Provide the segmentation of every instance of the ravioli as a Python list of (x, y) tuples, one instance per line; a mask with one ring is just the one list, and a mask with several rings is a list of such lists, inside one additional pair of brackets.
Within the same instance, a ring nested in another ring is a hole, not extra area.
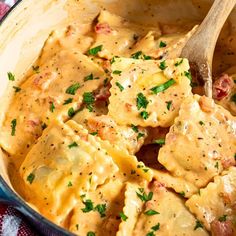
[[(194, 195), (186, 202), (186, 206), (189, 208), (192, 213), (196, 215), (199, 220), (203, 222), (206, 228), (213, 231), (217, 224), (222, 225), (218, 228), (223, 228), (227, 225), (227, 231), (232, 233), (227, 235), (235, 235), (236, 231), (235, 223), (236, 217), (235, 200), (236, 202), (236, 167), (231, 167), (227, 172), (223, 172), (221, 176), (217, 176), (214, 178), (214, 182), (208, 184), (206, 188), (200, 190), (198, 194)], [(218, 232), (220, 236), (220, 232), (218, 231)]]
[(163, 185), (156, 181), (151, 184), (148, 190), (141, 190), (148, 194), (152, 193), (152, 198), (147, 200), (149, 201), (143, 202), (143, 206), (142, 211), (139, 216), (134, 230), (132, 235), (135, 236), (151, 235), (155, 235), (172, 236), (172, 235), (179, 236), (190, 235), (192, 236), (197, 235), (201, 236), (209, 234), (203, 228), (199, 228), (195, 229), (197, 219), (188, 211), (184, 204), (184, 201), (174, 193), (167, 190)]
[[(119, 180), (113, 180), (115, 181), (110, 181), (102, 186), (98, 187), (96, 191), (87, 193), (87, 194), (81, 197), (81, 199), (75, 207), (73, 211), (71, 219), (69, 223), (69, 227), (70, 231), (78, 235), (87, 235), (88, 232), (93, 232), (97, 236), (101, 236), (108, 235), (115, 236), (121, 222), (119, 214), (122, 210), (124, 203), (124, 184)], [(86, 202), (92, 202), (92, 206), (89, 210), (89, 206), (85, 211), (86, 206)]]
[(118, 168), (111, 158), (96, 140), (94, 136), (88, 134), (81, 129), (78, 133), (67, 125), (57, 122), (45, 130), (42, 136), (34, 146), (26, 157), (20, 169), (21, 174), (25, 182), (28, 193), (26, 197), (29, 202), (35, 204), (39, 207), (42, 213), (54, 220), (57, 224), (62, 225), (70, 212), (75, 205), (79, 196), (90, 190), (96, 190), (97, 186), (102, 184), (118, 172)]
[(174, 124), (167, 135), (166, 140), (166, 144), (159, 150), (158, 160), (162, 165), (176, 177), (180, 177), (193, 184), (198, 188), (204, 187), (212, 180), (214, 176), (219, 175), (224, 170), (236, 164), (234, 156), (236, 152), (236, 118), (231, 115), (227, 110), (215, 104), (212, 99), (195, 95), (196, 96), (186, 98), (182, 104), (180, 110), (179, 115), (176, 119)]
[(104, 10), (102, 10), (98, 18), (98, 22), (95, 27), (96, 36), (95, 43), (91, 47), (91, 49), (102, 46), (101, 50), (98, 53), (99, 56), (103, 58), (110, 59), (115, 56), (128, 56), (131, 48), (136, 42), (138, 38), (144, 36), (149, 30), (153, 30), (157, 36), (160, 36), (161, 34), (158, 24), (154, 27), (147, 27), (143, 28), (136, 24), (129, 22), (123, 18)]
[(125, 126), (119, 125), (110, 117), (106, 115), (100, 115), (96, 116), (96, 114), (92, 113), (87, 110), (83, 110), (83, 111), (78, 113), (73, 119), (78, 123), (84, 126), (89, 132), (99, 136), (103, 140), (107, 140), (111, 143), (126, 150), (131, 154), (135, 154), (140, 148), (144, 144), (144, 140), (147, 136), (147, 132), (144, 128), (132, 126)]
[(132, 124), (144, 127), (155, 127), (159, 126), (164, 127), (168, 127), (173, 124), (174, 120), (178, 114), (180, 106), (185, 97), (191, 95), (191, 90), (190, 81), (188, 77), (189, 73), (189, 65), (187, 60), (179, 58), (180, 59), (161, 61), (145, 60), (141, 60), (121, 58), (116, 58), (114, 63), (112, 65), (112, 74), (113, 78), (111, 82), (112, 88), (110, 89), (111, 95), (109, 99), (110, 103), (108, 107), (108, 113), (119, 125), (128, 125)]
[[(79, 109), (81, 102), (81, 98), (84, 92), (90, 92), (98, 88), (102, 85), (106, 75), (102, 69), (93, 62), (86, 56), (77, 51), (62, 50), (43, 65), (39, 67), (39, 71), (35, 72), (20, 85), (21, 90), (15, 94), (15, 97), (10, 106), (4, 122), (1, 128), (0, 139), (1, 146), (8, 152), (13, 155), (25, 154), (29, 148), (40, 136), (44, 128), (59, 114), (58, 111), (65, 108), (65, 106), (70, 106), (65, 104), (73, 102), (78, 103), (77, 109)], [(13, 136), (11, 124), (13, 120), (16, 120), (15, 132)], [(98, 79), (85, 81), (85, 78), (91, 74)], [(76, 110), (76, 104), (74, 104), (74, 110)]]

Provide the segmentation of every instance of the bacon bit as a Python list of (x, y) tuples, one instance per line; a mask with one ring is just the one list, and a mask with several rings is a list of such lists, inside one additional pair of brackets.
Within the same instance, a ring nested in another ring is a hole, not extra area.
[(86, 134), (80, 134), (80, 136), (81, 140), (86, 141), (88, 141), (88, 135)]
[(36, 128), (40, 125), (40, 120), (37, 118), (33, 119), (31, 119), (26, 121), (26, 131), (30, 133), (34, 133)]
[(95, 94), (95, 100), (98, 101), (107, 101), (108, 99), (111, 95), (110, 91), (109, 91), (111, 87), (110, 82), (106, 87), (102, 86), (100, 89), (99, 88)]
[(128, 103), (125, 103), (125, 106), (128, 112), (131, 112), (132, 110), (132, 105)]
[(235, 234), (235, 232), (231, 221), (225, 221), (221, 222), (217, 220), (214, 220), (211, 224), (211, 226), (212, 236), (234, 236)]
[(227, 74), (223, 74), (216, 80), (215, 81), (213, 85), (213, 98), (219, 101), (223, 99), (229, 95), (231, 90), (233, 86), (233, 81), (231, 77)]
[(207, 96), (202, 96), (199, 101), (199, 104), (202, 110), (203, 111), (208, 113), (212, 113), (214, 110), (214, 101), (212, 99), (205, 97)]
[(112, 31), (112, 29), (111, 29), (109, 24), (107, 23), (98, 23), (95, 27), (95, 32), (98, 34), (110, 34)]
[(102, 66), (104, 70), (104, 71), (108, 71), (111, 72), (111, 64), (109, 60), (103, 60), (102, 62)]
[(165, 184), (162, 183), (156, 180), (152, 181), (154, 182), (151, 182), (149, 187), (151, 188), (153, 192), (157, 192), (161, 190), (159, 189), (165, 188)]
[(230, 166), (234, 166), (235, 164), (235, 159), (233, 158), (229, 158), (231, 159), (225, 159), (221, 160), (222, 166), (225, 168), (223, 169), (228, 169)]

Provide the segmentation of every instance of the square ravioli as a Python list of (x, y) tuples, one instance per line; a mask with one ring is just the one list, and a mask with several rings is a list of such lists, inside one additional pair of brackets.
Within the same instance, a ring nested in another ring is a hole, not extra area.
[(158, 157), (159, 162), (176, 177), (180, 177), (200, 188), (205, 186), (212, 180), (214, 176), (219, 175), (224, 170), (235, 164), (236, 142), (236, 118), (232, 116), (229, 112), (220, 106), (215, 104), (212, 99), (196, 95), (185, 99), (181, 106), (179, 114), (170, 130), (166, 138), (166, 144), (160, 149)]
[(228, 235), (230, 236), (236, 235), (236, 227), (235, 223), (236, 217), (236, 211), (235, 207), (236, 197), (236, 167), (231, 167), (228, 171), (224, 172), (221, 176), (214, 177), (214, 182), (208, 184), (206, 188), (200, 190), (198, 194), (194, 195), (186, 202), (186, 206), (189, 208), (192, 213), (196, 215), (199, 220), (203, 222), (206, 228), (212, 232), (214, 236)]
[(103, 9), (98, 17), (98, 21), (95, 27), (95, 31), (96, 35), (95, 43), (91, 47), (91, 49), (98, 48), (99, 50), (98, 55), (103, 58), (110, 59), (115, 56), (130, 56), (131, 52), (131, 48), (137, 41), (141, 37), (145, 36), (148, 32), (148, 31), (152, 30), (157, 37), (161, 35), (161, 32), (158, 24), (155, 25), (155, 27), (150, 26), (142, 27), (138, 24), (132, 23), (121, 17), (117, 15), (111, 13)]
[(188, 60), (179, 58), (174, 60), (157, 61), (151, 60), (141, 60), (122, 58), (115, 58), (112, 64), (112, 74), (113, 78), (111, 81), (112, 88), (110, 89), (111, 95), (109, 99), (110, 103), (108, 108), (109, 112), (108, 114), (119, 124), (124, 125), (138, 125), (144, 127), (150, 126), (155, 127), (159, 126), (168, 127), (173, 124), (174, 120), (178, 114), (180, 105), (184, 99), (191, 94), (190, 77)]

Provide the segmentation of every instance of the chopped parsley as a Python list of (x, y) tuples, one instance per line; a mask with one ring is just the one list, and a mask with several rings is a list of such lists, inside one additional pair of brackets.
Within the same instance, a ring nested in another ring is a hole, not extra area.
[(21, 88), (16, 86), (13, 86), (14, 90), (15, 88), (15, 93), (22, 91), (21, 90)]
[(154, 210), (150, 209), (151, 210), (147, 210), (147, 211), (143, 213), (146, 215), (150, 216), (158, 214), (160, 214), (160, 213)]
[(69, 108), (68, 112), (68, 116), (71, 117), (73, 117), (74, 116), (76, 112), (75, 112), (73, 107)]
[(16, 130), (17, 121), (18, 120), (14, 119), (11, 121), (11, 136), (15, 136)]
[(143, 133), (138, 133), (137, 140), (138, 140), (146, 135)]
[(111, 73), (118, 75), (121, 75), (122, 71), (116, 70)]
[(94, 132), (90, 133), (90, 135), (94, 136), (98, 135), (98, 132)]
[(134, 59), (140, 59), (140, 58), (142, 55), (143, 54), (142, 51), (139, 51), (135, 53), (130, 56)]
[(95, 236), (95, 233), (91, 231), (90, 230), (87, 234), (87, 236)]
[(159, 68), (162, 70), (165, 70), (167, 68), (166, 63), (167, 62), (164, 61), (160, 62)]
[(218, 218), (220, 219), (217, 219), (221, 222), (223, 222), (227, 220), (227, 215), (224, 215)]
[(160, 228), (160, 223), (158, 223), (158, 224), (152, 227), (151, 229), (155, 231), (159, 230)]
[(136, 101), (138, 110), (140, 110), (142, 108), (146, 109), (148, 104), (149, 104), (149, 103), (145, 96), (141, 93), (140, 92), (137, 96), (137, 97)]
[(181, 60), (175, 63), (175, 65), (176, 67), (182, 64), (183, 63), (183, 59), (181, 59)]
[(192, 77), (190, 72), (189, 71), (185, 71), (184, 74), (190, 81), (192, 81)]
[(89, 49), (88, 54), (91, 55), (95, 56), (99, 53), (98, 52), (102, 51), (103, 45), (100, 45), (94, 48)]
[(42, 129), (43, 130), (47, 128), (47, 124), (45, 123), (44, 123), (41, 125)]
[(172, 103), (172, 101), (167, 101), (166, 104), (167, 110), (169, 111), (171, 107)]
[(163, 84), (159, 85), (160, 86), (156, 86), (152, 88), (151, 87), (151, 91), (155, 94), (159, 94), (157, 93), (163, 92), (173, 85), (174, 83), (175, 85), (175, 80), (173, 79), (171, 79), (169, 80)]
[(154, 144), (163, 145), (165, 144), (165, 139), (161, 138), (161, 139), (154, 140), (153, 142)]
[(121, 92), (125, 89), (124, 88), (119, 82), (117, 82), (115, 83), (117, 87), (118, 87)]
[(67, 88), (66, 93), (68, 94), (75, 95), (76, 91), (82, 86), (78, 83), (76, 83)]
[(234, 159), (236, 160), (236, 152), (234, 155)]
[(91, 80), (95, 79), (94, 78), (92, 72), (91, 74), (85, 77), (84, 80), (85, 82)]
[(217, 169), (219, 169), (219, 163), (217, 161), (214, 167)]
[(147, 232), (146, 236), (155, 236), (154, 232), (152, 231), (148, 233)]
[(136, 126), (132, 124), (131, 123), (131, 127), (134, 132), (138, 133), (139, 132), (138, 127), (139, 126)]
[(39, 66), (32, 66), (32, 70), (36, 73), (39, 73)]
[(199, 228), (203, 228), (203, 224), (198, 220), (196, 222), (196, 226), (195, 224), (194, 230), (197, 230)]
[(146, 202), (147, 202), (151, 200), (152, 200), (153, 194), (153, 192), (149, 192), (148, 194), (145, 193), (143, 188), (139, 188), (139, 192), (136, 192), (137, 196), (139, 197), (141, 201)]
[(108, 83), (109, 79), (108, 81), (108, 78), (106, 78), (103, 83), (104, 83), (105, 88), (106, 87)]
[(8, 80), (11, 81), (15, 81), (15, 77), (13, 73), (9, 72), (7, 74), (8, 76)]
[(109, 63), (113, 64), (114, 63), (116, 58), (120, 58), (118, 56), (114, 56), (111, 60), (111, 62)]
[(186, 192), (182, 191), (178, 194), (180, 194), (180, 196), (185, 197), (185, 193)]
[(122, 212), (120, 213), (119, 214), (120, 218), (121, 216), (122, 221), (125, 221), (129, 218)]
[(53, 113), (55, 109), (55, 107), (54, 103), (51, 103), (50, 106), (50, 111)]
[(27, 178), (27, 180), (31, 185), (34, 180), (35, 178), (35, 175), (32, 173), (30, 173)]
[(236, 92), (235, 94), (231, 96), (231, 101), (235, 103), (236, 105)]
[(78, 147), (78, 144), (75, 142), (72, 143), (67, 146), (70, 148), (70, 149), (74, 147)]
[(96, 211), (98, 211), (101, 217), (102, 218), (106, 216), (105, 211), (106, 213), (106, 204), (99, 204), (93, 209)]
[(95, 100), (94, 96), (92, 92), (85, 92), (83, 95), (83, 102), (88, 105), (89, 105), (93, 104)]
[(146, 174), (149, 170), (149, 168), (147, 168), (143, 165), (139, 165), (141, 164), (137, 165), (137, 168), (141, 168)]
[(202, 121), (199, 121), (199, 124), (202, 126), (206, 124)]
[(72, 187), (73, 186), (71, 181), (70, 180), (67, 186), (69, 187)]
[(65, 105), (69, 104), (73, 102), (73, 98), (69, 98), (65, 100), (63, 104), (64, 105)]
[(163, 48), (167, 46), (167, 44), (165, 42), (161, 41), (160, 41), (159, 46), (159, 48)]
[(147, 120), (149, 116), (148, 112), (144, 111), (143, 110), (140, 114), (141, 117), (145, 120)]
[(85, 208), (80, 209), (85, 213), (87, 213), (93, 210), (94, 210), (93, 202), (89, 199), (85, 200), (87, 201), (83, 201), (83, 203), (85, 206)]

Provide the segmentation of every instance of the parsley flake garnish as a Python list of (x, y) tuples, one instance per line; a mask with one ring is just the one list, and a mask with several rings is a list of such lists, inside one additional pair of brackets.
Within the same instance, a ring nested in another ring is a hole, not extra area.
[(179, 194), (183, 197), (185, 197), (185, 192), (183, 191), (182, 190)]
[(67, 186), (70, 187), (72, 187), (73, 186), (71, 181), (69, 181)]
[(74, 147), (78, 147), (78, 144), (75, 142), (72, 143), (67, 146), (70, 148), (70, 149)]
[(144, 191), (144, 189), (140, 188), (139, 187), (139, 192), (136, 192), (137, 196), (139, 197), (141, 201), (146, 202), (150, 201), (151, 199), (152, 201), (153, 193), (154, 192), (149, 192), (147, 195)]
[(137, 96), (137, 97), (136, 101), (138, 110), (140, 110), (142, 108), (146, 109), (148, 104), (149, 104), (149, 103), (145, 96), (141, 93), (140, 92)]
[(27, 178), (27, 180), (31, 185), (34, 180), (35, 178), (35, 175), (32, 173), (30, 173)]
[(92, 92), (85, 92), (83, 95), (83, 102), (88, 105), (93, 104), (95, 100), (94, 96)]
[(119, 82), (117, 82), (115, 83), (117, 87), (118, 87), (121, 92), (125, 89), (124, 88)]
[(39, 73), (39, 66), (32, 66), (32, 70), (36, 73)]
[(167, 101), (166, 104), (167, 110), (169, 111), (171, 107), (172, 103), (172, 101)]
[(50, 111), (53, 113), (55, 109), (55, 107), (54, 103), (51, 103), (50, 106)]
[(106, 210), (106, 204), (98, 204), (94, 209), (94, 210), (99, 212), (99, 213), (102, 218), (106, 216), (105, 212)]
[(159, 47), (160, 48), (162, 48), (167, 46), (167, 44), (165, 42), (161, 41), (160, 40)]
[(84, 80), (85, 82), (91, 80), (95, 79), (94, 78), (92, 72), (91, 74), (85, 77)]
[(137, 140), (138, 140), (146, 135), (143, 133), (138, 133)]
[(140, 59), (140, 58), (142, 55), (143, 54), (142, 51), (138, 51), (138, 52), (132, 54), (131, 57), (134, 59)]
[(88, 54), (91, 55), (95, 56), (99, 53), (98, 52), (102, 51), (103, 45), (100, 45), (94, 48), (90, 49), (89, 48)]
[(121, 75), (122, 71), (116, 70), (111, 73), (118, 75)]
[(151, 229), (155, 231), (159, 230), (160, 228), (160, 223), (158, 223), (158, 224), (152, 227)]
[(183, 63), (183, 59), (181, 59), (181, 60), (175, 63), (175, 65), (176, 67), (182, 64)]
[(65, 100), (63, 104), (64, 105), (65, 105), (69, 104), (73, 102), (73, 98), (69, 98)]
[(223, 222), (227, 220), (227, 215), (224, 215), (218, 218), (220, 219), (217, 219), (221, 222)]
[(75, 112), (73, 107), (69, 108), (68, 112), (68, 116), (71, 117), (73, 117), (74, 116), (76, 112)]
[(198, 220), (196, 222), (196, 226), (195, 224), (194, 230), (197, 230), (199, 228), (203, 228), (203, 224)]
[(173, 79), (171, 79), (169, 80), (163, 84), (159, 85), (160, 86), (156, 86), (152, 88), (151, 87), (151, 91), (155, 94), (159, 94), (157, 93), (163, 92), (173, 85), (174, 83), (175, 85), (175, 80)]
[(165, 144), (165, 139), (161, 138), (161, 139), (154, 140), (153, 142), (154, 144), (163, 145)]
[(120, 213), (119, 214), (120, 218), (121, 216), (122, 221), (125, 221), (129, 218), (122, 212)]
[(15, 136), (16, 130), (17, 121), (18, 120), (14, 119), (11, 121), (11, 136)]
[(184, 74), (190, 81), (192, 81), (192, 77), (190, 72), (189, 71), (185, 71)]
[(15, 93), (22, 91), (21, 90), (21, 88), (16, 86), (13, 86), (14, 90), (15, 88)]
[(167, 62), (164, 61), (160, 62), (159, 68), (162, 70), (165, 70), (167, 68), (166, 63)]
[(95, 233), (91, 231), (90, 230), (87, 234), (87, 236), (95, 236)]
[(202, 121), (199, 121), (199, 124), (202, 126), (206, 124)]
[(139, 132), (138, 128), (139, 127), (134, 125), (134, 124), (131, 124), (131, 127), (134, 132), (138, 133)]
[(94, 132), (90, 133), (90, 135), (94, 136), (98, 135), (98, 132)]
[(85, 205), (85, 208), (80, 209), (85, 213), (87, 213), (93, 210), (94, 209), (93, 202), (89, 199), (88, 199), (82, 203)]
[(144, 111), (143, 110), (140, 114), (141, 117), (145, 120), (147, 120), (149, 116), (148, 112)]
[(158, 214), (160, 214), (160, 213), (154, 210), (150, 209), (151, 210), (147, 210), (147, 211), (143, 213), (146, 215), (150, 216)]
[(9, 72), (7, 74), (8, 76), (8, 80), (11, 81), (15, 81), (15, 77), (13, 73)]
[(82, 86), (78, 83), (76, 83), (67, 88), (66, 93), (71, 95), (75, 95), (76, 91)]

